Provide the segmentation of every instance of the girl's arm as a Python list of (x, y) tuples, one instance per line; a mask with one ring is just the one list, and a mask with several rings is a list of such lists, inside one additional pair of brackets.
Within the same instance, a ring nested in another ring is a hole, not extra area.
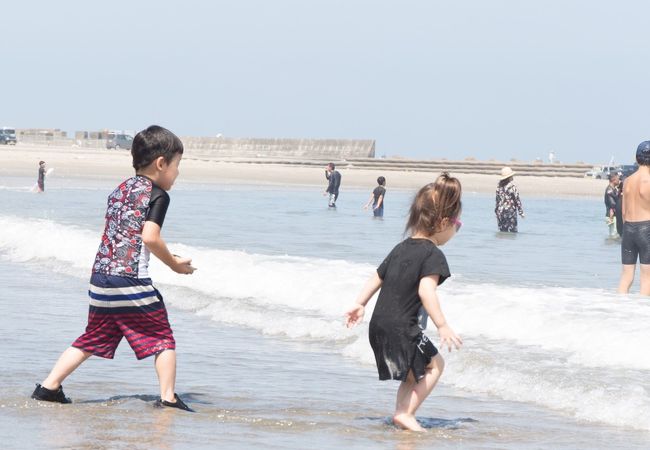
[(365, 306), (372, 297), (379, 289), (382, 285), (383, 281), (375, 271), (373, 276), (368, 280), (356, 299), (354, 306), (347, 310), (345, 314), (346, 320), (346, 326), (349, 328), (360, 322), (363, 318), (365, 311)]
[(422, 303), (429, 316), (433, 321), (437, 328), (441, 339), (441, 348), (446, 344), (450, 352), (452, 348), (452, 343), (458, 350), (462, 345), (462, 339), (458, 337), (447, 323), (439, 303), (436, 290), (438, 285), (439, 275), (431, 275), (422, 278), (419, 284), (418, 293)]
[(172, 255), (160, 234), (161, 227), (153, 221), (145, 221), (142, 233), (142, 241), (150, 251), (152, 253), (159, 259), (174, 271), (181, 274), (192, 274), (195, 268), (191, 266), (191, 259), (177, 257)]

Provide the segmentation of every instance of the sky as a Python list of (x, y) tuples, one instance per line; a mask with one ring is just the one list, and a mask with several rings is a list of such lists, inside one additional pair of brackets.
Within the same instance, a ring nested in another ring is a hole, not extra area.
[(22, 128), (58, 128), (68, 131), (110, 129), (138, 130), (156, 122), (180, 135), (281, 138), (324, 138), (375, 139), (377, 155), (423, 158), (522, 160), (547, 159), (550, 151), (562, 162), (608, 163), (612, 155), (618, 163), (632, 163), (637, 143), (650, 138), (650, 37), (649, 29), (650, 3), (641, 0), (610, 2), (599, 0), (420, 0), (247, 0), (219, 1), (115, 0), (111, 2), (9, 0), (2, 5), (0, 85), (0, 125)]

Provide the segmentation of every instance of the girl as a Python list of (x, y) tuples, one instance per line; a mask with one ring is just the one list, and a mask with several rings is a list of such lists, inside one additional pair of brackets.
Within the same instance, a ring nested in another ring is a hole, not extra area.
[(462, 341), (447, 324), (439, 304), (436, 289), (450, 275), (445, 256), (438, 247), (450, 240), (460, 228), (461, 198), (461, 186), (458, 180), (444, 173), (436, 181), (421, 188), (411, 206), (406, 231), (411, 235), (392, 250), (363, 288), (354, 305), (346, 313), (346, 325), (351, 328), (363, 319), (365, 306), (373, 295), (381, 288), (369, 327), (369, 340), (375, 355), (380, 380), (400, 380), (393, 420), (396, 426), (409, 430), (424, 431), (415, 418), (416, 411), (435, 386), (444, 368), (444, 361), (431, 341), (423, 334), (418, 322), (418, 312), (422, 306), (437, 326), (442, 346), (461, 348)]

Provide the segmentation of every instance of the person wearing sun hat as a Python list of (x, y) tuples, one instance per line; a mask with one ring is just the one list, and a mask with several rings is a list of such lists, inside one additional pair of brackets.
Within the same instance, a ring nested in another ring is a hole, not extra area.
[(499, 231), (504, 232), (518, 232), (517, 213), (522, 217), (525, 217), (518, 190), (513, 181), (515, 173), (510, 167), (502, 167), (500, 180), (496, 190), (496, 200), (495, 213), (497, 220)]

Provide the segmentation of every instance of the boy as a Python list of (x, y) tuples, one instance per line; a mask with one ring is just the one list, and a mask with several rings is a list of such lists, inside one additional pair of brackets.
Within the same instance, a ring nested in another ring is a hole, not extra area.
[(384, 199), (386, 191), (385, 185), (386, 181), (385, 177), (381, 176), (377, 178), (378, 186), (374, 189), (369, 198), (368, 202), (364, 205), (364, 209), (367, 209), (372, 203), (373, 213), (374, 217), (383, 217), (384, 209)]
[(32, 399), (63, 403), (72, 402), (64, 395), (61, 382), (91, 355), (112, 359), (120, 340), (125, 337), (139, 360), (155, 354), (155, 366), (160, 386), (160, 399), (156, 401), (156, 406), (171, 407), (192, 411), (174, 392), (176, 371), (175, 342), (161, 294), (153, 285), (148, 273), (149, 256), (151, 252), (178, 274), (191, 274), (195, 270), (191, 265), (191, 260), (172, 255), (161, 237), (160, 232), (170, 200), (166, 191), (170, 190), (178, 174), (178, 168), (183, 152), (183, 146), (179, 138), (168, 130), (158, 126), (151, 126), (135, 136), (131, 151), (136, 175), (120, 184), (108, 198), (105, 229), (92, 271), (89, 292), (90, 299), (88, 325), (85, 332), (63, 353), (46, 379), (33, 392)]

